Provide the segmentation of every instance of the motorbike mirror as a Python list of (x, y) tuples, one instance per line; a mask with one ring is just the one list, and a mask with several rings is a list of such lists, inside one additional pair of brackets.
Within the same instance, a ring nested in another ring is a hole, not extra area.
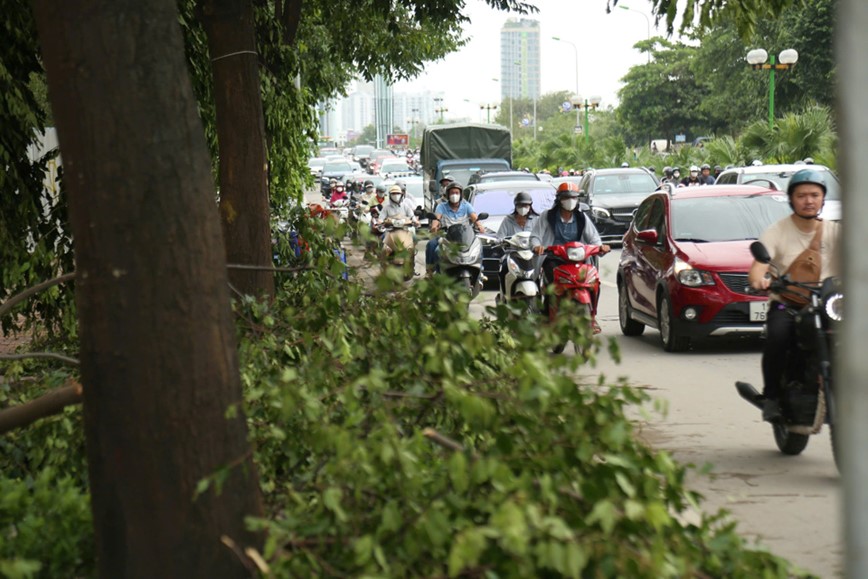
[(432, 220), (436, 219), (436, 214), (432, 212), (429, 212), (424, 215), (430, 220)]
[(478, 214), (477, 219), (482, 220), (484, 220), (488, 218), (489, 216), (489, 214), (485, 212)]
[(756, 242), (751, 243), (750, 248), (751, 253), (755, 260), (760, 263), (766, 264), (770, 263), (771, 259), (768, 251), (762, 243), (758, 241), (754, 241)]

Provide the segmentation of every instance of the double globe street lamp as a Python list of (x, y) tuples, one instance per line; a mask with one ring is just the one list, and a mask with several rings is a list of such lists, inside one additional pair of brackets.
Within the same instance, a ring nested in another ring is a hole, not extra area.
[(583, 108), (585, 113), (584, 118), (584, 126), (583, 130), (585, 143), (589, 142), (589, 109), (595, 109), (600, 106), (601, 100), (601, 96), (593, 96), (588, 99), (584, 99), (580, 96), (576, 95), (569, 101), (573, 108), (577, 110), (577, 118), (579, 112)]
[(798, 60), (798, 52), (794, 49), (788, 49), (784, 50), (779, 53), (777, 63), (774, 55), (769, 55), (767, 51), (761, 48), (757, 48), (748, 52), (746, 59), (749, 65), (756, 70), (768, 70), (770, 75), (768, 115), (769, 115), (769, 127), (773, 129), (774, 121), (774, 104), (775, 74), (776, 70), (785, 70), (791, 68)]

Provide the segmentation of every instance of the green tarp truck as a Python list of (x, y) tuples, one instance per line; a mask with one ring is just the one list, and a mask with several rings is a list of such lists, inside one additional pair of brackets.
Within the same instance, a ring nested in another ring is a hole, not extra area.
[(507, 128), (499, 125), (464, 123), (430, 126), (424, 130), (420, 152), (420, 159), (423, 170), (423, 185), (426, 211), (432, 211), (440, 196), (439, 181), (443, 176), (447, 176), (466, 186), (471, 175), (480, 171), (495, 171), (510, 170), (512, 158), (511, 143), (511, 134)]

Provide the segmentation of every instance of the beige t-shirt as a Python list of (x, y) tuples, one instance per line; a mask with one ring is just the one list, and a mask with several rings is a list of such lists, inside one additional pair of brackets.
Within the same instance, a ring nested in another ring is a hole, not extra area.
[[(773, 263), (777, 265), (782, 274), (802, 252), (809, 247), (814, 236), (815, 232), (801, 232), (793, 221), (796, 217), (788, 216), (775, 223), (762, 233), (759, 239), (767, 249)], [(830, 277), (839, 275), (838, 243), (840, 232), (840, 223), (824, 220), (822, 224), (823, 230), (820, 246), (821, 262), (821, 280)], [(780, 296), (772, 294), (769, 299), (780, 300)]]

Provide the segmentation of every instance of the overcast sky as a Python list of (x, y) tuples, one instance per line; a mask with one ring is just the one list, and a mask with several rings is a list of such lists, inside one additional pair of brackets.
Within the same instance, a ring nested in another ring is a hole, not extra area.
[[(649, 4), (646, 0), (627, 0), (618, 4), (629, 6), (629, 10), (615, 8), (610, 15), (606, 13), (606, 0), (536, 0), (539, 13), (527, 17), (540, 21), (540, 44), (542, 69), (541, 94), (562, 90), (576, 91), (576, 62), (574, 49), (569, 44), (551, 39), (556, 36), (574, 43), (578, 50), (578, 91), (583, 97), (602, 96), (602, 106), (615, 105), (622, 78), (631, 66), (645, 62), (647, 57), (632, 46), (647, 37), (650, 20), (650, 36), (663, 35), (655, 27)], [(417, 92), (427, 89), (437, 90), (451, 80), (457, 88), (447, 91), (446, 104), (450, 116), (461, 115), (479, 119), (479, 104), (500, 102), (500, 85), (494, 79), (500, 77), (500, 31), (507, 18), (520, 16), (491, 9), (481, 0), (467, 0), (466, 13), (472, 22), (464, 27), (469, 42), (462, 50), (428, 66), (425, 73), (412, 81), (395, 84), (395, 91)]]

